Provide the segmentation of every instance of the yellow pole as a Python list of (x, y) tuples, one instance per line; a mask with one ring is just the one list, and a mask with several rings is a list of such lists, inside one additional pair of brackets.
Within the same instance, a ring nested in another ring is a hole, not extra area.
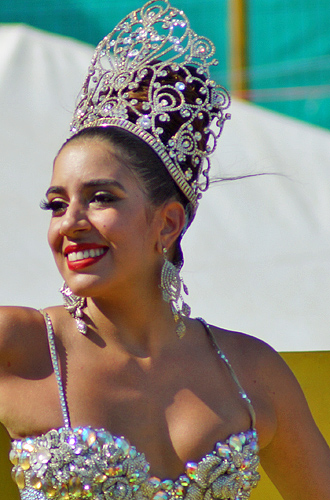
[(246, 21), (247, 5), (247, 0), (228, 0), (228, 14), (230, 42), (230, 56), (229, 60), (230, 72), (230, 87), (233, 95), (241, 98), (248, 99), (247, 53), (247, 25)]

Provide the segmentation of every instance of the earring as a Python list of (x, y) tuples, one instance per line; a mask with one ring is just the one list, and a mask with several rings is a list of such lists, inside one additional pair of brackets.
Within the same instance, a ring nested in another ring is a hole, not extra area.
[(75, 319), (78, 331), (84, 335), (86, 335), (87, 331), (87, 325), (83, 319), (83, 313), (82, 309), (86, 306), (86, 298), (75, 295), (64, 281), (62, 288), (61, 286), (60, 291), (63, 297), (65, 309), (69, 312), (71, 316)]
[(180, 277), (179, 270), (173, 263), (168, 260), (166, 247), (163, 252), (164, 261), (161, 272), (161, 282), (160, 287), (162, 290), (163, 299), (171, 305), (171, 309), (176, 323), (176, 333), (180, 339), (184, 336), (186, 328), (183, 321), (183, 317), (189, 317), (191, 309), (187, 303), (185, 303), (181, 294), (181, 284), (186, 295), (188, 295), (188, 288), (184, 283), (182, 278)]

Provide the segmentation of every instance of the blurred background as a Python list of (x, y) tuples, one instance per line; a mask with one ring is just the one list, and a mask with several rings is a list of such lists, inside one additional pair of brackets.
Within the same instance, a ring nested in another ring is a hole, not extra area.
[[(330, 2), (326, 0), (203, 0), (176, 0), (174, 5), (184, 10), (188, 15), (193, 29), (213, 40), (218, 50), (219, 65), (213, 72), (214, 78), (228, 88), (255, 103), (323, 127), (330, 128)], [(132, 10), (141, 7), (141, 0), (47, 0), (2, 0), (0, 6), (0, 23), (24, 23), (43, 30), (77, 39), (95, 46), (112, 27)]]

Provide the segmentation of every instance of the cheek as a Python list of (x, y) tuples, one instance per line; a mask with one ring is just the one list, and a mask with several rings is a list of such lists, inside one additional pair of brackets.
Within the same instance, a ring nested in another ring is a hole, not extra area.
[(132, 252), (132, 248), (136, 252), (146, 251), (145, 246), (148, 235), (148, 228), (145, 217), (138, 213), (131, 212), (131, 213), (124, 217), (114, 216), (108, 219), (103, 219), (101, 223), (98, 224), (99, 231), (101, 235), (108, 243), (117, 257), (115, 258), (126, 259), (127, 257), (127, 252)]
[(98, 211), (89, 214), (89, 220), (93, 228), (103, 237), (109, 241), (115, 241), (125, 239), (132, 229), (137, 228), (138, 222), (138, 216), (136, 212), (132, 211), (128, 213), (124, 211), (120, 211), (109, 209), (110, 210)]
[(59, 232), (59, 225), (56, 220), (57, 219), (52, 219), (49, 226), (47, 235), (48, 243), (51, 249), (54, 254), (61, 250), (61, 245), (62, 239)]

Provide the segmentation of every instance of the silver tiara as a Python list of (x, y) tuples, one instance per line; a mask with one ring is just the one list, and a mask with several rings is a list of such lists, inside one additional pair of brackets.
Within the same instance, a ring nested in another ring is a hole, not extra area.
[[(214, 57), (215, 47), (211, 41), (196, 34), (190, 27), (189, 21), (183, 11), (171, 6), (168, 0), (151, 0), (141, 8), (130, 13), (97, 46), (76, 106), (70, 131), (72, 136), (85, 128), (99, 126), (115, 126), (126, 130), (141, 138), (156, 152), (181, 190), (196, 209), (202, 192), (208, 188), (210, 163), (209, 156), (214, 150), (225, 121), (230, 115), (224, 113), (230, 103), (228, 92), (211, 79), (209, 67), (218, 63)], [(210, 128), (211, 122), (215, 120), (215, 127)], [(177, 123), (173, 130), (172, 123)]]

